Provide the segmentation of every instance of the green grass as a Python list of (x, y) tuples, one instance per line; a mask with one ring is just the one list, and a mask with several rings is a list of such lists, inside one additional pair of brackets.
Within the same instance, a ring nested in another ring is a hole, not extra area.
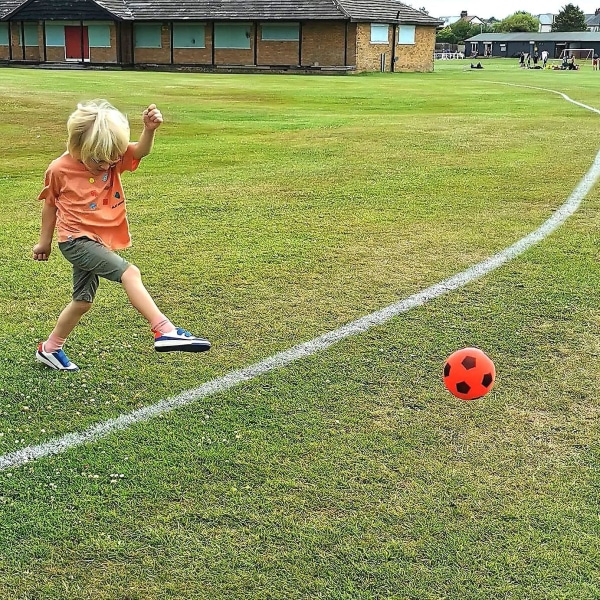
[[(519, 70), (517, 61), (488, 60), (483, 71), (464, 69), (468, 62), (438, 61), (435, 73), (336, 77), (270, 76), (7, 69), (1, 70), (0, 257), (0, 339), (4, 360), (0, 372), (0, 453), (5, 453), (75, 431), (179, 393), (319, 335), (416, 292), (507, 247), (543, 223), (570, 195), (598, 152), (598, 115), (566, 102), (556, 94), (510, 84), (555, 89), (597, 109), (598, 74), (588, 69), (573, 73)], [(0, 597), (14, 600), (287, 599), (528, 599), (598, 598), (600, 594), (598, 396), (600, 378), (598, 233), (600, 194), (596, 187), (573, 217), (541, 244), (484, 278), (319, 354), (100, 441), (0, 473)], [(47, 335), (70, 295), (70, 268), (57, 249), (45, 265), (29, 258), (39, 230), (39, 192), (47, 163), (64, 150), (65, 122), (77, 101), (103, 96), (129, 114), (135, 138), (144, 106), (155, 101), (166, 116), (152, 154), (125, 181), (134, 246), (124, 255), (138, 266), (159, 306), (175, 322), (214, 341), (208, 356), (156, 355), (146, 323), (128, 306), (121, 287), (104, 281), (96, 303), (69, 340), (67, 352), (83, 369), (77, 374), (52, 373), (32, 361), (36, 342)], [(494, 359), (499, 377), (493, 392), (467, 404), (448, 395), (441, 382), (442, 362), (453, 350), (478, 345)]]

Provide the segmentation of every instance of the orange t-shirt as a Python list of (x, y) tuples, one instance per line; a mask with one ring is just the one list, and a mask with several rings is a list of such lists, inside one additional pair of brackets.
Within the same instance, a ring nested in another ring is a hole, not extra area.
[(67, 153), (52, 161), (45, 174), (45, 184), (38, 198), (57, 208), (56, 228), (58, 233), (58, 241), (62, 242), (86, 236), (113, 250), (130, 247), (131, 243), (121, 176), (122, 171), (135, 171), (141, 161), (133, 156), (134, 144), (130, 144), (119, 162), (107, 171), (94, 175), (80, 162)]

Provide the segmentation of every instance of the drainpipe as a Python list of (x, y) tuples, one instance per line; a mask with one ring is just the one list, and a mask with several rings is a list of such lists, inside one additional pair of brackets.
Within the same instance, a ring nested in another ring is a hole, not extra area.
[(348, 37), (349, 21), (345, 21), (344, 42), (344, 46), (343, 59), (344, 67), (348, 66), (347, 65), (347, 61), (348, 41)]
[(46, 23), (45, 19), (42, 23), (43, 45), (43, 63), (47, 62), (47, 38), (46, 27)]
[(259, 26), (257, 21), (254, 21), (253, 24), (254, 35), (253, 36), (253, 65), (256, 66), (258, 65), (258, 26)]
[(170, 49), (170, 64), (173, 65), (174, 63), (174, 26), (173, 21), (170, 21), (169, 24)]
[(215, 65), (215, 22), (211, 20), (211, 41), (212, 39), (211, 48), (211, 66), (214, 67)]
[(397, 59), (396, 56), (396, 43), (400, 12), (398, 10), (396, 17), (396, 21), (393, 25), (392, 34), (392, 38), (391, 61), (391, 72), (395, 72), (395, 63)]
[(83, 66), (85, 63), (85, 53), (84, 48), (85, 44), (84, 31), (84, 21), (80, 19), (80, 31), (81, 53), (81, 62)]

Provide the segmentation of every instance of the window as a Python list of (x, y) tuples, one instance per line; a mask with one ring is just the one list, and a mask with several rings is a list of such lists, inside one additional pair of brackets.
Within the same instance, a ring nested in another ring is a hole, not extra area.
[(205, 23), (174, 23), (173, 28), (173, 48), (205, 48)]
[(134, 23), (135, 47), (138, 48), (162, 48), (161, 35), (161, 25), (158, 23)]
[(261, 37), (262, 41), (299, 41), (299, 23), (289, 23), (265, 24), (267, 23), (261, 25)]
[(250, 24), (246, 23), (216, 23), (214, 31), (214, 47), (222, 49), (250, 49)]
[(370, 42), (376, 44), (382, 43), (387, 44), (389, 40), (388, 39), (388, 30), (389, 28), (387, 24), (381, 24), (371, 23), (371, 37)]
[[(25, 46), (39, 46), (38, 33), (38, 28), (37, 24), (31, 23), (25, 23), (24, 28)], [(19, 41), (20, 45), (23, 46), (23, 40), (22, 31), (20, 31), (19, 36), (20, 40)]]
[(60, 47), (65, 46), (65, 42), (64, 25), (60, 24), (46, 23), (46, 45), (49, 47)]
[(400, 25), (398, 32), (398, 44), (415, 44), (415, 33), (416, 27), (413, 25)]
[(0, 46), (7, 46), (9, 45), (8, 40), (9, 42), (8, 31), (8, 23), (0, 23)]
[(90, 24), (88, 27), (89, 47), (111, 47), (110, 36), (110, 30), (109, 25), (105, 24)]
[(502, 52), (506, 52), (506, 44), (502, 43), (500, 45), (500, 51)]

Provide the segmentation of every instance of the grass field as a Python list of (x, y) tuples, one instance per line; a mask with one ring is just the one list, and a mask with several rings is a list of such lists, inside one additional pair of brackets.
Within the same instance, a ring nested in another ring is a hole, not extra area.
[[(599, 115), (533, 86), (562, 92), (579, 102), (599, 109), (600, 75), (589, 68), (578, 72), (522, 71), (515, 61), (489, 60), (482, 71), (467, 70), (468, 61), (440, 61), (434, 73), (321, 77), (1, 69), (0, 256), (0, 345), (0, 455), (48, 441), (169, 398), (313, 338), (411, 295), (500, 251), (540, 226), (569, 196), (590, 167), (598, 149)], [(600, 188), (596, 187), (563, 227), (513, 261), (477, 281), (319, 353), (100, 440), (0, 472), (0, 598), (9, 600), (320, 599), (583, 599), (600, 597), (598, 394), (600, 379), (598, 231)], [(39, 231), (39, 194), (46, 165), (64, 150), (66, 119), (78, 101), (104, 96), (129, 115), (135, 140), (144, 106), (156, 101), (165, 117), (152, 154), (125, 181), (134, 246), (123, 255), (139, 267), (156, 302), (173, 321), (213, 341), (213, 350), (205, 356), (156, 355), (148, 327), (128, 304), (120, 286), (103, 281), (95, 304), (65, 347), (82, 371), (74, 374), (52, 372), (34, 362), (35, 345), (48, 334), (70, 295), (70, 268), (56, 247), (48, 263), (35, 263), (30, 256)], [(440, 381), (444, 358), (462, 346), (479, 346), (494, 360), (499, 377), (490, 395), (468, 404), (450, 396)]]

